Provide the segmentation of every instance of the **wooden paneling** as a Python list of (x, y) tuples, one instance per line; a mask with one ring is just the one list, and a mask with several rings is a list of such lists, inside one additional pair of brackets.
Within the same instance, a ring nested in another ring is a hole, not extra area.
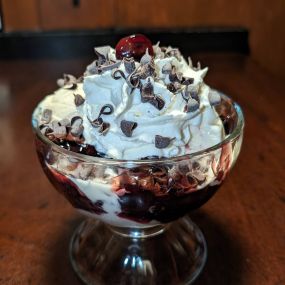
[(269, 3), (265, 0), (241, 0), (237, 1), (219, 0), (186, 0), (182, 1), (164, 0), (81, 0), (78, 7), (73, 6), (73, 0), (2, 0), (5, 31), (30, 30), (36, 30), (40, 28), (45, 31), (52, 30), (89, 29), (115, 27), (182, 27), (205, 26), (244, 26), (250, 30), (250, 42), (253, 58), (267, 69), (285, 79), (285, 37), (284, 33), (285, 17), (285, 0), (274, 0)]
[(40, 3), (40, 9), (42, 29), (44, 30), (73, 29), (87, 29), (102, 28), (111, 27), (115, 25), (114, 16), (114, 0), (80, 0), (78, 6), (74, 6), (72, 0), (58, 0), (54, 1), (46, 0), (38, 0)]
[(4, 30), (8, 32), (13, 31), (34, 30), (38, 30), (40, 27), (40, 23), (38, 5), (38, 0), (2, 0), (1, 3), (2, 7), (3, 21)]

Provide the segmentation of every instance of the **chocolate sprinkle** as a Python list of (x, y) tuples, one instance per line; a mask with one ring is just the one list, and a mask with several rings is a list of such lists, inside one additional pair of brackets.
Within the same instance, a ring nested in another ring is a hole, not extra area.
[(137, 127), (137, 123), (132, 121), (122, 120), (120, 124), (121, 129), (122, 131), (127, 137), (131, 137), (132, 135), (133, 130)]
[(79, 94), (74, 94), (74, 102), (77, 107), (81, 105), (85, 102), (85, 99)]
[(43, 113), (42, 114), (41, 120), (42, 122), (47, 124), (51, 121), (52, 115), (52, 110), (48, 109), (44, 109)]
[(159, 149), (162, 149), (168, 147), (172, 139), (168, 137), (164, 137), (159, 135), (156, 135), (155, 138), (155, 147)]

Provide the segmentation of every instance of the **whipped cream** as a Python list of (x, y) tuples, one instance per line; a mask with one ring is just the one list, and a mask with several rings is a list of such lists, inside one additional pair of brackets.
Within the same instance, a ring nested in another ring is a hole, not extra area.
[[(105, 70), (99, 73), (95, 62), (88, 66), (82, 83), (77, 83), (77, 88), (73, 90), (61, 88), (45, 98), (36, 109), (35, 116), (40, 118), (45, 109), (52, 109), (52, 119), (60, 121), (66, 118), (70, 120), (77, 115), (83, 119), (83, 131), (84, 143), (93, 145), (97, 151), (115, 159), (139, 159), (152, 156), (165, 157), (172, 157), (196, 152), (212, 146), (223, 140), (225, 135), (223, 125), (213, 106), (215, 100), (219, 100), (218, 93), (205, 84), (203, 80), (207, 72), (207, 68), (202, 69), (193, 67), (191, 61), (187, 63), (177, 49), (169, 48), (163, 52), (157, 45), (153, 47), (156, 53), (152, 60), (147, 52), (140, 62), (133, 62), (134, 70), (129, 74), (125, 62), (116, 60), (114, 49), (108, 47), (105, 57), (112, 63), (114, 68)], [(130, 84), (130, 77), (138, 72), (145, 63), (150, 64), (153, 69), (153, 74), (139, 78), (139, 85)], [(142, 99), (142, 90), (151, 86), (153, 96), (160, 98), (160, 106)], [(107, 132), (101, 132), (92, 124), (99, 116), (107, 125)], [(122, 128), (122, 122), (131, 122), (134, 126), (128, 136)], [(79, 94), (85, 101), (77, 107), (74, 102), (74, 94)], [(112, 106), (112, 114), (99, 114), (104, 105)], [(162, 147), (155, 141), (160, 137), (168, 139), (168, 143)], [(173, 80), (173, 76), (180, 76), (180, 83)], [(188, 84), (179, 84), (188, 79)], [(173, 51), (166, 57), (167, 51)], [(168, 86), (172, 85), (172, 89)]]

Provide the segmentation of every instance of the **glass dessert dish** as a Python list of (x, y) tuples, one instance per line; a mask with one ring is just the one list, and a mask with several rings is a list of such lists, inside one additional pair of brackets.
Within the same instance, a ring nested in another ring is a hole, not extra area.
[(35, 135), (37, 153), (45, 174), (56, 189), (77, 209), (88, 217), (78, 228), (73, 235), (70, 245), (70, 256), (73, 268), (82, 280), (87, 284), (191, 284), (197, 277), (205, 265), (207, 250), (205, 239), (201, 231), (191, 220), (187, 214), (203, 205), (213, 196), (235, 163), (240, 151), (243, 135), (244, 119), (240, 107), (225, 95), (221, 94), (221, 103), (214, 108), (223, 122), (226, 135), (221, 142), (209, 148), (190, 154), (168, 158), (151, 158), (139, 160), (120, 160), (88, 155), (88, 151), (83, 154), (68, 150), (52, 142), (40, 131), (37, 120), (33, 117), (33, 128)]

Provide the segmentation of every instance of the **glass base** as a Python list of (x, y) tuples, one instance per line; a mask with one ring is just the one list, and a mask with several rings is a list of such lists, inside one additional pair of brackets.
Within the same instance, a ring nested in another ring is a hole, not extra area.
[(91, 219), (83, 222), (74, 233), (70, 245), (70, 256), (72, 265), (75, 271), (84, 283), (91, 285), (120, 284), (132, 285), (181, 284), (191, 284), (198, 276), (201, 272), (205, 264), (207, 256), (207, 248), (204, 236), (199, 228), (193, 223), (189, 217), (185, 217), (168, 225), (154, 227), (143, 229), (135, 229), (111, 227), (99, 221)]

